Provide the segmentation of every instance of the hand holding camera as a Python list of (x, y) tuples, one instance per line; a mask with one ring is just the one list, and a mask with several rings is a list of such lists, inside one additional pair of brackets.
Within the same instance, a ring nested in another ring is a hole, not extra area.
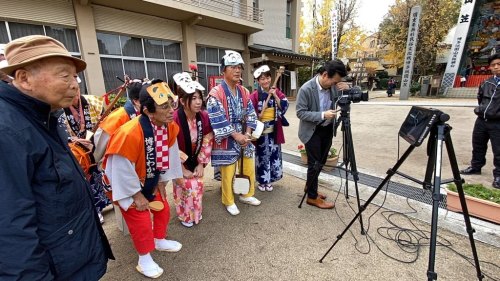
[(330, 120), (335, 118), (336, 116), (337, 110), (328, 110), (324, 112), (324, 119)]

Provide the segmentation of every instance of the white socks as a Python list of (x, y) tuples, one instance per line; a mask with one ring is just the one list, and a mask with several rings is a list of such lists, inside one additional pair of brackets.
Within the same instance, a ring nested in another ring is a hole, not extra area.
[(160, 239), (156, 239), (155, 237), (155, 246), (156, 250), (160, 251), (175, 252), (179, 251), (182, 247), (182, 244), (176, 241), (172, 240)]
[(151, 256), (150, 253), (148, 253), (144, 255), (139, 255), (139, 259), (138, 263), (140, 267), (144, 269), (149, 269), (158, 266), (154, 261)]

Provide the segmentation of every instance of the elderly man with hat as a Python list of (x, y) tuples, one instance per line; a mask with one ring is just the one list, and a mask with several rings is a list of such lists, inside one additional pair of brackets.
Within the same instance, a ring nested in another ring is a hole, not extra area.
[(86, 68), (86, 62), (71, 56), (62, 43), (47, 36), (34, 35), (17, 39), (6, 45), (5, 54), (9, 65), (0, 69), (3, 72), (15, 78), (11, 85), (0, 83), (0, 110), (2, 114), (0, 121), (0, 154), (2, 158), (0, 165), (1, 198), (0, 209), (0, 244), (2, 248), (0, 255), (0, 280), (98, 280), (105, 274), (108, 258), (114, 258), (93, 204), (88, 182), (68, 148), (66, 133), (58, 128), (57, 118), (52, 114), (58, 110), (69, 106), (77, 93), (78, 85), (76, 78), (78, 73)]
[(255, 206), (260, 205), (261, 201), (254, 197), (255, 177), (255, 166), (253, 156), (255, 148), (251, 141), (251, 133), (256, 127), (256, 121), (257, 117), (254, 108), (250, 99), (250, 94), (247, 89), (240, 85), (241, 75), (244, 63), (240, 54), (234, 51), (226, 50), (221, 62), (221, 66), (224, 78), (221, 84), (215, 87), (210, 91), (207, 103), (207, 108), (211, 125), (213, 129), (215, 141), (213, 146), (211, 158), (212, 166), (220, 168), (221, 179), (222, 183), (222, 202), (226, 207), (227, 211), (232, 215), (239, 215), (239, 210), (234, 202), (233, 189), (234, 191), (234, 179), (236, 172), (237, 164), (244, 167), (238, 173), (242, 173), (249, 178), (249, 188), (246, 194), (242, 194), (238, 199), (243, 203)]
[[(171, 240), (166, 240), (168, 224), (170, 219), (170, 211), (166, 194), (166, 185), (169, 180), (175, 180), (180, 185), (184, 184), (177, 136), (180, 129), (174, 121), (174, 111), (177, 106), (177, 97), (171, 91), (167, 84), (160, 80), (154, 80), (149, 84), (145, 84), (140, 91), (139, 97), (141, 114), (123, 125), (111, 136), (104, 156), (103, 167), (108, 178), (113, 188), (112, 193), (113, 201), (117, 202), (129, 229), (134, 246), (139, 255), (137, 271), (150, 278), (159, 278), (163, 273), (163, 269), (155, 262), (150, 254), (154, 250), (170, 252), (178, 252), (182, 247), (181, 243)], [(151, 222), (151, 213), (153, 218)]]

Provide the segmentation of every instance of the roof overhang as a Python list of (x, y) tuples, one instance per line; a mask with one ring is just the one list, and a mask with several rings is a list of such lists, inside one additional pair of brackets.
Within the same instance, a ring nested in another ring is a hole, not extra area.
[(290, 50), (284, 49), (268, 46), (257, 44), (255, 44), (248, 47), (251, 52), (261, 54), (262, 56), (257, 58), (251, 59), (251, 63), (256, 63), (268, 60), (279, 63), (284, 63), (308, 66), (312, 64), (312, 62), (317, 62), (321, 61), (321, 58), (314, 57), (302, 54), (296, 53)]

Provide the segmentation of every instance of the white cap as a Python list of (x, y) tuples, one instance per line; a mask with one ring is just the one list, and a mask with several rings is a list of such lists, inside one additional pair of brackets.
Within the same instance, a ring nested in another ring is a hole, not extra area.
[(263, 65), (261, 66), (254, 71), (253, 75), (255, 79), (258, 79), (261, 75), (261, 74), (265, 72), (269, 72), (270, 70), (269, 66), (267, 65)]
[(176, 84), (181, 87), (182, 90), (188, 94), (192, 94), (193, 93), (197, 90), (204, 91), (205, 89), (199, 82), (195, 81), (193, 81), (189, 73), (185, 72), (181, 72), (183, 73), (178, 73), (173, 76), (173, 78)]
[(238, 52), (230, 50), (225, 50), (225, 54), (223, 57), (224, 62), (224, 66), (232, 66), (237, 65), (244, 64), (244, 62), (241, 56)]

